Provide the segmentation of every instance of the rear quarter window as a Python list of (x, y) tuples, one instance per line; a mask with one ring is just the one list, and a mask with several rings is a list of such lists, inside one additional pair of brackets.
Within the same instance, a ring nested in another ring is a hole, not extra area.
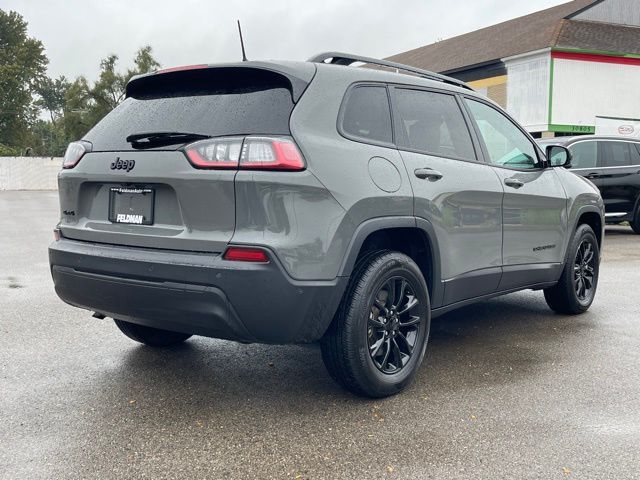
[(364, 85), (353, 87), (348, 91), (342, 107), (341, 116), (339, 123), (341, 133), (349, 138), (368, 143), (384, 143), (391, 144), (393, 140), (391, 116), (386, 86), (374, 86)]

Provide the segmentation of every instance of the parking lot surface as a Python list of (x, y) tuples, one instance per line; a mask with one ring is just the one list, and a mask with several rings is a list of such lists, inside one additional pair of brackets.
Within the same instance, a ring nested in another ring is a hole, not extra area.
[(523, 292), (476, 304), (434, 320), (426, 360), (409, 390), (390, 399), (374, 401), (357, 398), (341, 390), (327, 375), (317, 346), (276, 346), (248, 345), (195, 337), (179, 348), (156, 350), (138, 345), (121, 334), (110, 319), (96, 320), (87, 312), (63, 304), (54, 293), (47, 262), (47, 249), (58, 214), (57, 192), (0, 192), (0, 479), (158, 478), (519, 478), (640, 478), (640, 237), (626, 227), (608, 227), (596, 302), (586, 314), (576, 317), (559, 316), (547, 308), (541, 292)]

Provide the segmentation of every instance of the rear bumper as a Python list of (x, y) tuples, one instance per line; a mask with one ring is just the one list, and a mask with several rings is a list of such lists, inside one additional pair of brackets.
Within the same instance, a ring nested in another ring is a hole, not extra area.
[(273, 254), (269, 264), (260, 264), (226, 261), (215, 254), (124, 247), (78, 241), (63, 238), (49, 246), (49, 259), (56, 292), (61, 299), (72, 305), (97, 312), (106, 316), (158, 328), (198, 335), (250, 342), (275, 343), (311, 342), (320, 338), (331, 321), (346, 287), (347, 278), (339, 277), (331, 281), (296, 281), (288, 276)]

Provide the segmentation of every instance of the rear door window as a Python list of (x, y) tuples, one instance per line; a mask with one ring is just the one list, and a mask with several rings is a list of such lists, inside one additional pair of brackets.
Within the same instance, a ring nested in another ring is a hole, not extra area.
[(363, 85), (352, 88), (348, 93), (341, 114), (341, 132), (346, 136), (368, 143), (393, 143), (391, 115), (386, 86)]
[[(98, 123), (84, 138), (93, 144), (93, 151), (109, 151), (132, 150), (132, 145), (125, 140), (128, 135), (153, 132), (174, 132), (195, 133), (210, 136), (253, 134), (290, 135), (289, 118), (294, 107), (288, 78), (275, 73), (257, 69), (219, 68), (197, 70), (186, 72), (177, 79), (177, 74), (160, 74), (154, 78), (144, 79), (125, 100)], [(168, 148), (179, 148), (179, 144)]]
[(631, 144), (627, 142), (609, 141), (602, 142), (603, 162), (603, 167), (622, 167), (631, 165), (631, 152), (630, 150)]
[(400, 118), (400, 128), (404, 137), (401, 141), (402, 146), (407, 149), (431, 155), (456, 159), (475, 160), (476, 158), (469, 130), (457, 101), (453, 95), (436, 92), (401, 88), (397, 88), (395, 97)]
[(597, 141), (582, 141), (569, 146), (569, 149), (572, 155), (572, 159), (571, 164), (572, 168), (595, 168), (598, 166), (597, 145)]

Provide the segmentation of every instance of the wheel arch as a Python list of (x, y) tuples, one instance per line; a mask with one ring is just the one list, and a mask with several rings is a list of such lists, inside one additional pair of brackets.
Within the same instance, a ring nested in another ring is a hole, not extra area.
[(574, 217), (575, 219), (566, 241), (565, 250), (565, 264), (569, 253), (569, 246), (572, 238), (579, 226), (585, 224), (590, 226), (594, 231), (600, 252), (602, 251), (602, 243), (604, 236), (604, 231), (605, 223), (602, 212), (596, 205), (582, 205), (576, 212)]
[(429, 291), (432, 309), (441, 306), (444, 289), (442, 288), (441, 276), (440, 251), (435, 232), (431, 223), (424, 219), (411, 216), (404, 216), (400, 217), (381, 217), (368, 220), (359, 225), (355, 232), (340, 270), (340, 276), (349, 276), (353, 270), (359, 256), (368, 251), (379, 249), (388, 249), (402, 252), (412, 258), (420, 268), (425, 278)]
[(593, 230), (596, 236), (598, 242), (598, 246), (601, 247), (604, 233), (604, 220), (602, 217), (601, 211), (594, 207), (586, 206), (578, 210), (577, 219), (573, 231), (575, 231), (580, 225), (585, 224), (589, 225)]

